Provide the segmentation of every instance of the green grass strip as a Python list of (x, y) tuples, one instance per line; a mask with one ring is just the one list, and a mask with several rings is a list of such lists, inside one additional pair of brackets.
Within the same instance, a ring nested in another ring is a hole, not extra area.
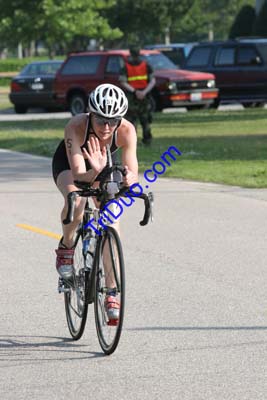
[[(168, 166), (163, 176), (209, 182), (213, 182), (255, 188), (267, 188), (267, 114), (265, 109), (247, 109), (238, 111), (217, 111), (209, 110), (184, 113), (157, 113), (154, 118), (152, 128), (154, 139), (151, 147), (145, 147), (139, 142), (138, 147), (138, 156), (140, 171), (150, 168), (170, 146), (176, 146), (183, 154)], [(68, 120), (49, 120), (45, 121), (37, 121), (1, 122), (0, 131), (0, 148), (3, 148), (51, 157), (63, 135), (64, 127)], [(141, 139), (141, 130), (138, 126), (138, 138)]]

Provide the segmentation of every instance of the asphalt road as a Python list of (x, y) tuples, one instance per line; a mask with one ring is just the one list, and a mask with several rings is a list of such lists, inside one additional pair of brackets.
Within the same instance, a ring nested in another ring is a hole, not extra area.
[(50, 159), (19, 154), (0, 150), (0, 210), (1, 214), (0, 249), (1, 288), (0, 293), (0, 400), (106, 399), (111, 398), (134, 400), (174, 399), (185, 400), (265, 400), (267, 395), (267, 306), (266, 285), (267, 191), (166, 179), (161, 179), (150, 185), (155, 194), (155, 222), (144, 228), (138, 225), (143, 210), (141, 204), (136, 204), (125, 211), (122, 220), (122, 232), (127, 270), (127, 298), (125, 323), (119, 347), (111, 357), (104, 356), (97, 342), (92, 309), (89, 310), (88, 324), (81, 340), (77, 342), (70, 340), (65, 318), (62, 295), (57, 294), (57, 274), (54, 267), (57, 239), (17, 227), (16, 224), (25, 224), (59, 234), (60, 230), (59, 216), (62, 200), (50, 177)]

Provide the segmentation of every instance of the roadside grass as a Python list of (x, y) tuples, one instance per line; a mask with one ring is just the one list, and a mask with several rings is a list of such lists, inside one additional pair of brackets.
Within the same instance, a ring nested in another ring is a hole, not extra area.
[(9, 87), (4, 87), (0, 86), (0, 110), (3, 111), (9, 109), (13, 107), (12, 103), (9, 100), (8, 95), (9, 91)]
[[(267, 114), (265, 109), (247, 109), (238, 111), (219, 111), (209, 110), (184, 113), (159, 113), (155, 114), (152, 126), (154, 138), (151, 147), (145, 147), (139, 142), (138, 147), (138, 156), (140, 171), (151, 168), (154, 162), (160, 161), (163, 153), (171, 146), (175, 146), (182, 152), (182, 156), (177, 156), (177, 161), (171, 160), (171, 165), (166, 167), (166, 171), (160, 176), (182, 178), (207, 182), (213, 182), (255, 188), (267, 187)], [(0, 148), (3, 148), (51, 157), (63, 135), (63, 129), (68, 120), (46, 120), (48, 121), (1, 122), (0, 131)], [(138, 127), (138, 138), (141, 143), (141, 131)]]
[(1, 122), (0, 127), (0, 148), (10, 149), (10, 150), (44, 156), (51, 157), (53, 154), (59, 142), (63, 137), (64, 126), (65, 126), (68, 120), (62, 119), (56, 120), (46, 120), (24, 121)]

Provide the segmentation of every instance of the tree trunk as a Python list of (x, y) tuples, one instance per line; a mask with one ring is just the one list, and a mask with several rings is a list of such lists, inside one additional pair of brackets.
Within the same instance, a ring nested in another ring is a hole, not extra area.
[(19, 42), (17, 50), (18, 52), (18, 58), (21, 59), (23, 58), (23, 50), (21, 42), (20, 44)]

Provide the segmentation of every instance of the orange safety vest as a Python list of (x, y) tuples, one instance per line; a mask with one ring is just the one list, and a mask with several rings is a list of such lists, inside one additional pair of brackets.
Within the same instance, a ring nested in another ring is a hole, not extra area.
[(124, 64), (126, 65), (128, 84), (129, 84), (135, 89), (145, 89), (148, 84), (148, 76), (147, 65), (145, 61), (142, 61), (141, 63), (137, 65), (133, 65), (129, 63)]

